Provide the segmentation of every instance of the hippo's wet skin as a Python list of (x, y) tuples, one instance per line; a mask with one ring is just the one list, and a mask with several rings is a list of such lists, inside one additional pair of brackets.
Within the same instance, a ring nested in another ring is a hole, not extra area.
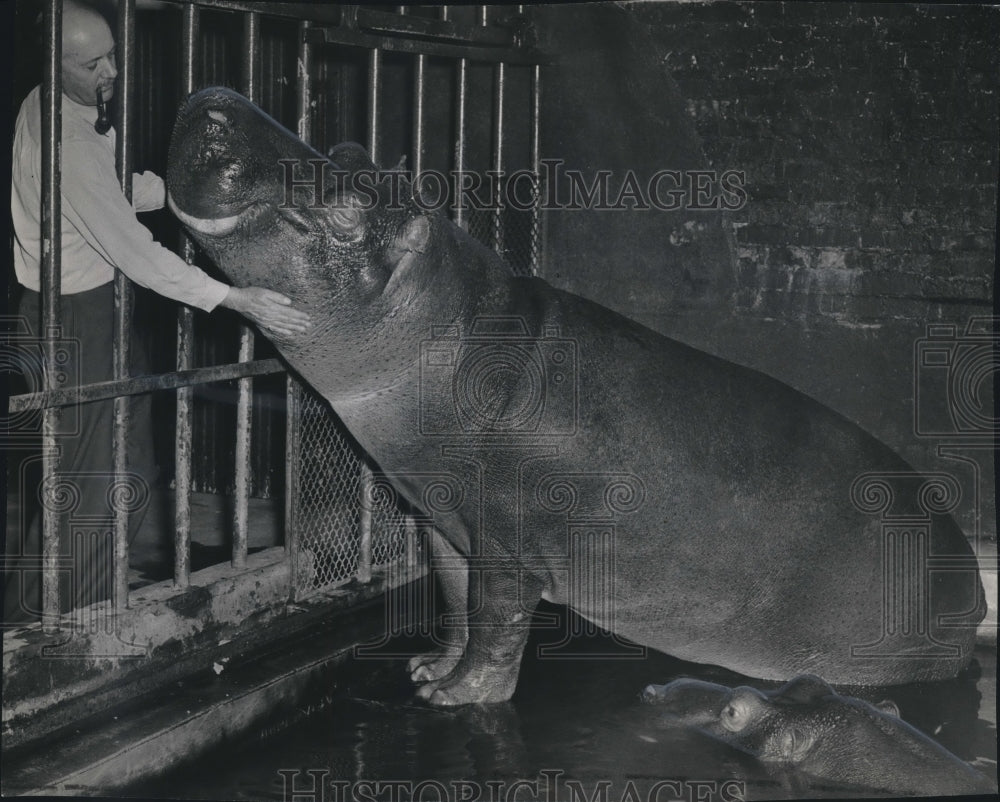
[(744, 686), (733, 688), (692, 679), (679, 679), (662, 686), (650, 685), (643, 692), (644, 701), (662, 706), (668, 722), (691, 726), (755, 756), (764, 763), (791, 768), (813, 778), (860, 789), (910, 795), (947, 795), (996, 792), (996, 787), (986, 777), (900, 718), (894, 702), (884, 701), (875, 706), (856, 698), (840, 695), (818, 676), (802, 675), (773, 691), (762, 691)]
[[(419, 694), (437, 705), (500, 701), (513, 693), (532, 611), (541, 597), (573, 606), (581, 615), (615, 634), (691, 661), (719, 664), (751, 676), (783, 680), (804, 672), (821, 672), (833, 682), (880, 684), (951, 677), (967, 664), (985, 605), (976, 570), (933, 573), (924, 598), (927, 627), (919, 633), (897, 633), (888, 651), (852, 654), (852, 647), (880, 643), (884, 630), (880, 521), (851, 505), (851, 483), (863, 472), (908, 472), (907, 464), (850, 422), (778, 381), (674, 342), (588, 300), (555, 289), (538, 278), (515, 277), (498, 256), (440, 215), (422, 213), (405, 184), (361, 182), (362, 169), (374, 167), (359, 145), (343, 145), (333, 150), (326, 170), (344, 169), (355, 182), (330, 180), (319, 203), (308, 186), (288, 205), (282, 161), (324, 158), (235, 93), (210, 88), (191, 97), (178, 117), (168, 160), (169, 203), (199, 244), (235, 284), (264, 286), (285, 293), (315, 321), (308, 333), (273, 341), (290, 364), (325, 398), (403, 496), (432, 518), (453, 551), (469, 559), (468, 589), (463, 572), (451, 584), (453, 598), (468, 598), (469, 632), (464, 651), (416, 666)], [(967, 541), (949, 516), (933, 519), (931, 553), (971, 559)]]

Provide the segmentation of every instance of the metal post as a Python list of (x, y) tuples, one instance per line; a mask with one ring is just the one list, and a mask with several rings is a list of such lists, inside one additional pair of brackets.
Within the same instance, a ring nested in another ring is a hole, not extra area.
[[(540, 123), (541, 101), (541, 67), (538, 63), (533, 68), (531, 86), (532, 99), (531, 116), (531, 156), (532, 168), (536, 181), (541, 182), (540, 153)], [(531, 245), (531, 275), (538, 275), (541, 265), (542, 247), (540, 209), (543, 188), (538, 185), (538, 193), (532, 210)]]
[(426, 64), (426, 56), (421, 54), (416, 57), (414, 88), (413, 143), (413, 178), (416, 185), (423, 167), (424, 135), (424, 112)]
[(378, 163), (378, 152), (380, 141), (380, 130), (378, 124), (378, 115), (380, 103), (381, 63), (381, 52), (378, 48), (374, 48), (370, 51), (369, 58), (368, 85), (368, 142), (369, 154), (373, 162)]
[[(372, 493), (373, 477), (371, 469), (366, 463), (362, 463), (360, 479), (361, 507), (359, 523), (359, 537), (357, 577), (360, 582), (367, 583), (371, 581), (372, 571)], [(377, 164), (377, 156), (379, 145), (378, 111), (380, 102), (381, 52), (378, 48), (373, 48), (370, 52), (368, 80), (368, 141), (370, 156)]]
[[(118, 7), (118, 36), (116, 44), (119, 64), (118, 89), (119, 94), (116, 136), (116, 171), (123, 192), (128, 200), (132, 199), (133, 147), (132, 123), (133, 119), (132, 97), (135, 75), (135, 0), (120, 0)], [(129, 378), (131, 371), (131, 324), (133, 313), (133, 289), (130, 281), (124, 273), (117, 269), (114, 284), (114, 303), (115, 309), (113, 355), (113, 375), (116, 380)], [(129, 515), (128, 504), (114, 505), (114, 544), (113, 599), (116, 612), (128, 607), (128, 537)], [(128, 436), (131, 397), (119, 396), (114, 401), (113, 453), (115, 481), (128, 472)]]
[[(54, 389), (57, 370), (55, 341), (60, 320), (61, 268), (61, 183), (62, 79), (61, 72), (62, 50), (62, 0), (49, 0), (43, 11), (47, 58), (43, 66), (41, 127), (42, 133), (42, 208), (41, 261), (42, 333), (44, 337), (44, 389)], [(42, 585), (42, 628), (47, 633), (57, 632), (60, 607), (58, 577), (59, 543), (59, 514), (52, 503), (42, 503), (43, 560)], [(42, 486), (51, 486), (59, 469), (59, 458), (56, 444), (61, 410), (57, 406), (43, 410), (42, 427)]]
[[(176, 399), (175, 466), (175, 506), (174, 581), (177, 588), (187, 588), (190, 583), (191, 475), (192, 449), (192, 409), (193, 387), (182, 387), (177, 390)], [(183, 6), (182, 35), (182, 53), (183, 87), (186, 95), (194, 91), (196, 85), (195, 68), (195, 51), (199, 35), (199, 8), (191, 4)], [(193, 363), (193, 312), (190, 307), (182, 306), (178, 314), (176, 363), (178, 371), (191, 369)], [(195, 252), (193, 242), (182, 232), (181, 239), (181, 253), (187, 262), (193, 263)]]
[(465, 138), (468, 73), (468, 64), (467, 59), (463, 58), (458, 61), (458, 87), (456, 127), (457, 137), (455, 148), (455, 164), (456, 174), (454, 211), (453, 218), (455, 223), (462, 228), (468, 228), (463, 203), (462, 192), (463, 176), (465, 168)]
[(492, 167), (498, 183), (497, 195), (493, 200), (494, 204), (492, 237), (494, 250), (501, 255), (504, 249), (503, 228), (503, 202), (500, 186), (502, 182), (504, 129), (505, 64), (501, 62), (495, 66), (495, 107), (494, 112), (495, 128), (493, 162)]
[[(298, 479), (300, 467), (300, 438), (301, 388), (297, 380), (289, 372), (286, 385), (286, 457), (285, 520), (285, 543), (286, 557), (289, 562), (289, 602), (297, 599), (299, 579), (299, 551), (297, 518), (298, 512)], [(299, 40), (297, 62), (297, 134), (307, 144), (311, 139), (311, 88), (309, 74), (311, 62), (311, 47), (307, 39), (310, 23), (302, 20), (298, 28)]]
[[(238, 383), (238, 396), (235, 453), (234, 534), (232, 549), (232, 568), (241, 569), (246, 566), (249, 530), (248, 513), (250, 485), (251, 417), (253, 398), (252, 378), (243, 378)], [(244, 14), (243, 61), (244, 93), (253, 103), (259, 103), (260, 88), (259, 83), (260, 17), (258, 12), (248, 12)], [(241, 324), (238, 362), (247, 362), (253, 360), (254, 346), (254, 333), (248, 325)]]
[(372, 580), (372, 509), (374, 502), (374, 495), (373, 491), (374, 479), (372, 471), (369, 465), (363, 462), (361, 466), (360, 484), (361, 502), (359, 521), (359, 536), (357, 578), (359, 582), (367, 584)]

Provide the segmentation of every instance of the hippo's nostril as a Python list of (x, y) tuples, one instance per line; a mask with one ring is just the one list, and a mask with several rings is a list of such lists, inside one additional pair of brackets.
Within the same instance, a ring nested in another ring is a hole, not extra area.
[(217, 109), (207, 109), (207, 116), (216, 122), (223, 124), (228, 124), (229, 120), (225, 113)]

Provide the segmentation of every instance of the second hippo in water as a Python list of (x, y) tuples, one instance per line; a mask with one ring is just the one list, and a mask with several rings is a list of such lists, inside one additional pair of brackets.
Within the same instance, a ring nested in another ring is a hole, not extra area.
[(995, 793), (998, 788), (989, 779), (900, 718), (895, 703), (886, 700), (875, 705), (838, 693), (820, 677), (802, 674), (776, 690), (762, 691), (744, 685), (734, 688), (693, 679), (679, 679), (664, 685), (650, 685), (642, 692), (644, 701), (660, 706), (671, 722), (693, 727), (750, 754), (766, 764), (790, 768), (816, 779), (858, 789), (912, 795), (943, 795)]

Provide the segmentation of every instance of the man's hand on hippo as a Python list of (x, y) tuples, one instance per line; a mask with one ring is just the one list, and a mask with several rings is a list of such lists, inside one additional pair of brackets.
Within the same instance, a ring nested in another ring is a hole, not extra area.
[(292, 307), (292, 301), (283, 294), (260, 287), (250, 287), (246, 288), (230, 287), (228, 294), (220, 304), (225, 307), (230, 308), (242, 314), (268, 333), (287, 336), (305, 332), (312, 323), (308, 314)]

